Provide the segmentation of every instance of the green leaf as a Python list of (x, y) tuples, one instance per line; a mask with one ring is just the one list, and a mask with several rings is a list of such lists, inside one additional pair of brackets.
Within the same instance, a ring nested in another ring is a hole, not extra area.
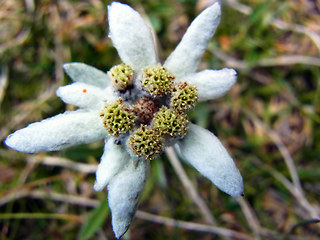
[(80, 230), (79, 239), (81, 240), (85, 240), (91, 238), (100, 228), (105, 221), (109, 213), (109, 209), (107, 200), (103, 200), (99, 206), (93, 210), (91, 214)]

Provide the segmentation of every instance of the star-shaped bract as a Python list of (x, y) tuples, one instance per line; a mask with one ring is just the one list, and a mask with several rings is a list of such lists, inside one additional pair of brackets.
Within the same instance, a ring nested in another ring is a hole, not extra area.
[[(108, 185), (108, 196), (109, 204), (112, 214), (112, 224), (116, 237), (120, 238), (127, 230), (135, 213), (148, 173), (150, 160), (136, 158), (125, 144), (118, 145), (114, 137), (108, 135), (99, 115), (105, 103), (112, 102), (119, 98), (119, 93), (113, 88), (108, 75), (97, 69), (82, 63), (69, 63), (64, 65), (64, 70), (75, 83), (58, 88), (57, 94), (65, 103), (77, 106), (78, 110), (64, 113), (28, 126), (8, 136), (5, 142), (8, 146), (18, 151), (30, 153), (35, 153), (43, 151), (55, 151), (67, 148), (75, 145), (89, 143), (103, 139), (105, 140), (104, 152), (96, 173), (96, 182), (93, 189), (100, 192)], [(236, 81), (237, 75), (234, 69), (208, 70), (195, 72), (208, 43), (215, 32), (220, 20), (221, 9), (218, 2), (203, 11), (192, 23), (179, 44), (164, 63), (163, 66), (171, 73), (175, 75), (174, 84), (185, 83), (197, 88), (198, 101), (204, 101), (217, 98), (224, 95), (233, 85)], [(243, 183), (241, 175), (230, 156), (216, 136), (207, 130), (199, 126), (189, 123), (186, 135), (174, 143), (175, 149), (184, 160), (213, 182), (221, 190), (234, 197), (240, 197), (243, 193)], [(136, 91), (143, 91), (140, 77), (144, 68), (159, 65), (151, 31), (140, 15), (128, 5), (114, 2), (108, 6), (108, 17), (110, 30), (109, 35), (123, 62), (128, 65), (137, 73), (134, 82)]]

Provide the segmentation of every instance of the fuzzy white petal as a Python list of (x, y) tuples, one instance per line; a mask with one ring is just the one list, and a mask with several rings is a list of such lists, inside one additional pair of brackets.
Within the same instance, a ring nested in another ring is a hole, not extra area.
[(182, 140), (177, 143), (180, 153), (185, 161), (194, 167), (203, 175), (209, 179), (219, 188), (226, 193), (234, 197), (240, 197), (243, 193), (243, 181), (240, 173), (227, 151), (215, 135), (209, 131), (199, 126), (190, 123), (188, 133)]
[(63, 67), (68, 76), (74, 81), (77, 82), (81, 82), (96, 86), (102, 88), (104, 88), (108, 86), (110, 82), (109, 77), (107, 74), (102, 71), (84, 63), (73, 62), (71, 63), (67, 63), (63, 64)]
[(57, 89), (56, 93), (65, 103), (74, 105), (83, 108), (98, 109), (96, 110), (102, 109), (103, 105), (104, 97), (104, 91), (100, 88), (94, 86), (79, 82), (77, 82), (72, 84), (60, 87)]
[(155, 65), (157, 62), (155, 49), (151, 32), (150, 28), (146, 24), (139, 14), (138, 12), (137, 12), (127, 5), (116, 2), (114, 2), (108, 6), (108, 13), (109, 25), (110, 29), (109, 36), (112, 40), (113, 44), (116, 48), (123, 62), (129, 65), (138, 72), (143, 68), (150, 65)]
[(192, 23), (183, 37), (181, 41), (174, 51), (173, 51), (164, 64), (172, 73), (179, 77), (195, 72), (209, 41), (212, 37), (215, 32), (220, 20), (221, 11), (219, 3), (216, 3), (204, 10)]
[(113, 178), (108, 186), (108, 196), (109, 206), (111, 210), (113, 230), (115, 234), (118, 239), (126, 232), (129, 227), (136, 210), (140, 196), (143, 190), (149, 170), (149, 161), (141, 160), (137, 162), (130, 158), (129, 163), (125, 169)]
[(27, 127), (17, 131), (7, 137), (5, 141), (6, 145), (18, 151), (30, 153), (35, 153), (45, 151), (55, 151), (75, 145), (89, 143), (102, 139), (106, 136), (106, 132), (104, 128), (98, 112), (72, 111), (74, 112), (67, 112), (60, 114), (48, 119), (43, 120), (39, 122), (28, 125)]
[(185, 81), (197, 88), (198, 98), (199, 101), (204, 101), (217, 98), (222, 96), (231, 89), (232, 86), (236, 83), (237, 77), (237, 72), (233, 69), (228, 69), (226, 68), (221, 70), (205, 70), (197, 73), (191, 74), (176, 80), (179, 82), (183, 82)]
[(128, 164), (130, 157), (127, 152), (123, 147), (122, 145), (118, 145), (114, 143), (115, 139), (111, 136), (110, 138), (106, 140), (104, 150), (104, 152), (101, 158), (100, 164), (98, 166), (96, 173), (96, 181), (94, 185), (95, 192), (96, 191), (100, 191), (104, 189), (109, 183), (112, 177), (119, 173), (121, 169), (125, 168), (126, 164)]

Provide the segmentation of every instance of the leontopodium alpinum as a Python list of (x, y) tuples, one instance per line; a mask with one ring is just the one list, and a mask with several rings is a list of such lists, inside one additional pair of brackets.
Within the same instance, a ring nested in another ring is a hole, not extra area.
[(112, 216), (113, 231), (118, 239), (127, 231), (135, 212), (147, 178), (150, 161), (162, 153), (167, 146), (174, 146), (180, 157), (194, 167), (203, 175), (211, 180), (218, 188), (234, 197), (240, 197), (243, 193), (243, 185), (242, 178), (232, 159), (218, 139), (209, 131), (189, 122), (187, 112), (195, 106), (196, 102), (218, 98), (226, 93), (236, 81), (236, 71), (232, 69), (210, 70), (195, 72), (208, 43), (219, 24), (221, 11), (219, 3), (215, 3), (206, 9), (194, 20), (177, 47), (162, 65), (158, 62), (151, 31), (139, 14), (127, 5), (115, 2), (108, 6), (109, 35), (121, 58), (124, 63), (115, 66), (106, 73), (82, 63), (64, 63), (64, 70), (75, 83), (58, 88), (57, 94), (65, 103), (77, 106), (78, 110), (64, 113), (28, 126), (8, 136), (5, 142), (9, 147), (21, 152), (34, 153), (45, 151), (55, 151), (76, 145), (105, 139), (104, 151), (97, 169), (94, 190), (101, 191), (108, 185), (108, 198)]

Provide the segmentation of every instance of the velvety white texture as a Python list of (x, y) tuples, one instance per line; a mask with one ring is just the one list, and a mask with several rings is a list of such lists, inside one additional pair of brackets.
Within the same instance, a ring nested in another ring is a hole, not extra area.
[(89, 65), (82, 63), (75, 62), (71, 63), (67, 63), (63, 64), (63, 67), (68, 76), (74, 81), (77, 82), (81, 82), (96, 86), (102, 88), (104, 88), (108, 86), (110, 81), (108, 75), (102, 71), (95, 68)]
[(151, 31), (139, 14), (138, 12), (137, 12), (127, 5), (116, 2), (114, 2), (108, 6), (108, 16), (110, 32), (109, 31), (109, 36), (112, 40), (113, 44), (116, 48), (123, 62), (129, 65), (138, 72), (142, 70), (145, 66), (154, 65), (157, 63), (157, 59), (152, 36)]
[(57, 96), (61, 98), (65, 103), (74, 105), (81, 108), (87, 108), (101, 110), (104, 104), (103, 101), (105, 97), (105, 92), (100, 88), (94, 86), (79, 82), (75, 82), (75, 83), (69, 85), (63, 86), (58, 88), (56, 92)]
[(231, 89), (232, 86), (236, 83), (237, 77), (237, 72), (233, 69), (226, 68), (221, 70), (206, 70), (188, 75), (184, 77), (176, 80), (179, 82), (187, 82), (191, 85), (195, 86), (197, 89), (198, 97), (198, 101), (204, 101), (208, 100), (215, 99), (222, 96)]
[(240, 197), (243, 193), (243, 181), (240, 173), (229, 154), (216, 136), (209, 131), (199, 126), (190, 123), (188, 132), (182, 140), (177, 143), (180, 153), (185, 161), (198, 170), (201, 174), (209, 179), (220, 189), (226, 193), (234, 197)]
[(111, 210), (113, 231), (118, 239), (126, 232), (129, 226), (137, 208), (139, 199), (145, 185), (146, 179), (148, 175), (150, 161), (146, 160), (141, 160), (137, 162), (130, 159), (126, 168), (122, 170), (119, 174), (112, 178), (108, 187), (108, 198), (109, 206)]
[[(135, 213), (148, 173), (150, 160), (138, 160), (136, 156), (130, 157), (124, 146), (116, 145), (113, 137), (108, 136), (101, 119), (99, 116), (103, 103), (116, 101), (119, 97), (132, 102), (146, 94), (142, 90), (139, 73), (144, 68), (158, 63), (151, 31), (139, 14), (127, 5), (115, 2), (108, 6), (108, 15), (110, 31), (109, 35), (123, 62), (136, 69), (135, 87), (125, 93), (120, 93), (114, 90), (107, 74), (95, 68), (83, 63), (68, 63), (63, 65), (65, 71), (75, 83), (58, 89), (56, 94), (65, 102), (82, 108), (73, 112), (67, 112), (31, 125), (8, 136), (5, 142), (9, 147), (19, 151), (31, 153), (60, 150), (74, 145), (93, 142), (105, 138), (105, 149), (96, 173), (95, 191), (100, 191), (108, 185), (108, 198), (112, 216), (113, 229), (117, 238), (121, 237), (127, 230)], [(200, 101), (208, 100), (222, 95), (229, 90), (236, 80), (236, 72), (231, 69), (224, 69), (219, 71), (211, 70), (195, 73), (201, 58), (210, 39), (213, 35), (219, 23), (221, 11), (218, 2), (202, 12), (192, 23), (185, 34), (181, 42), (165, 62), (165, 66), (177, 77), (176, 82), (185, 81), (197, 87)], [(210, 180), (223, 191), (235, 197), (241, 196), (243, 189), (242, 178), (232, 159), (220, 142), (211, 132), (190, 123), (189, 131), (185, 137), (176, 144), (179, 155)], [(166, 146), (171, 144), (166, 142)]]
[(87, 112), (79, 110), (77, 111), (63, 113), (36, 123), (31, 124), (24, 128), (15, 132), (7, 137), (5, 141), (6, 145), (18, 151), (30, 153), (35, 153), (43, 151), (55, 151), (75, 145), (90, 143), (102, 139), (106, 136), (106, 132), (104, 128), (100, 117), (97, 112)]
[(165, 62), (164, 66), (168, 68), (170, 72), (176, 75), (176, 77), (180, 77), (195, 72), (201, 59), (201, 58), (205, 51), (208, 43), (214, 34), (218, 25), (220, 21), (221, 10), (219, 3), (216, 3), (204, 10), (192, 23), (187, 30), (181, 41)]
[(130, 158), (127, 152), (123, 147), (122, 145), (118, 145), (114, 143), (115, 141), (114, 137), (110, 137), (105, 141), (104, 152), (102, 156), (96, 172), (96, 181), (94, 185), (95, 192), (96, 191), (101, 191), (109, 184), (110, 180), (124, 168), (128, 162)]

